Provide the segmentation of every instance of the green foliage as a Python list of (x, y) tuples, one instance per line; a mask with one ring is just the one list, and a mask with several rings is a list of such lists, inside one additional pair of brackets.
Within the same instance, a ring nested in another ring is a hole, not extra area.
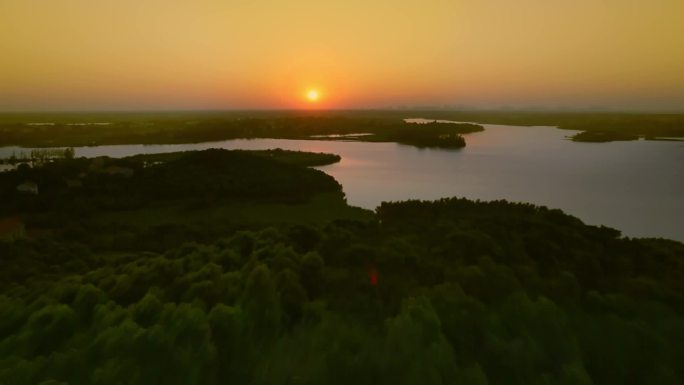
[(252, 270), (247, 279), (245, 290), (245, 295), (243, 301), (243, 306), (251, 322), (249, 326), (249, 335), (256, 341), (263, 339), (269, 339), (278, 334), (280, 330), (281, 316), (280, 302), (275, 283), (267, 266), (259, 264)]
[[(130, 239), (124, 251), (117, 243), (93, 243), (97, 228), (0, 241), (0, 384), (282, 384), (286, 383), (329, 384), (677, 384), (684, 376), (684, 244), (660, 239), (627, 239), (611, 228), (589, 226), (562, 212), (526, 204), (445, 199), (433, 202), (383, 203), (371, 222), (341, 219), (325, 222), (244, 224), (221, 228), (222, 214), (216, 217), (213, 237), (192, 229), (193, 219), (141, 234), (131, 234), (131, 228), (112, 224), (106, 228), (112, 239)], [(312, 189), (340, 188), (325, 177), (296, 166), (243, 154), (218, 152), (177, 157), (179, 174), (189, 178), (200, 171), (219, 179), (241, 174), (223, 161), (237, 160), (251, 167), (301, 177)], [(141, 180), (141, 186), (125, 185), (129, 194), (153, 200), (145, 194), (177, 185), (172, 170), (155, 166), (140, 171), (160, 186)], [(271, 191), (257, 199), (282, 199), (280, 194), (309, 195), (282, 178), (244, 178)], [(91, 188), (102, 200), (121, 190), (106, 177), (98, 177)], [(198, 191), (182, 185), (161, 199), (186, 201)], [(28, 228), (57, 220), (38, 209)], [(97, 201), (93, 219), (112, 214)], [(222, 192), (229, 196), (243, 187), (229, 185)], [(241, 197), (243, 203), (270, 206)], [(25, 203), (11, 201), (10, 211)]]
[(383, 355), (383, 372), (387, 373), (389, 382), (397, 384), (433, 384), (456, 383), (455, 372), (456, 367), (451, 346), (447, 342), (442, 333), (440, 320), (428, 300), (421, 298), (408, 298), (404, 302), (400, 313), (395, 317), (387, 321), (387, 335)]
[[(72, 119), (80, 120), (88, 117), (65, 114), (58, 116), (24, 116), (16, 114), (9, 116), (0, 116), (0, 146), (17, 145), (29, 147), (79, 146), (121, 144), (156, 144), (205, 142), (244, 138), (270, 138), (326, 140), (389, 141), (424, 147), (459, 148), (465, 146), (465, 141), (459, 134), (484, 130), (481, 126), (474, 124), (429, 124), (420, 126), (406, 123), (396, 116), (357, 116), (353, 113), (319, 113), (311, 117), (302, 112), (294, 116), (252, 112), (248, 118), (238, 113), (222, 113), (192, 114), (114, 114), (97, 118), (110, 120), (109, 124), (103, 125), (86, 124), (74, 125)], [(302, 165), (322, 165), (339, 161), (339, 157), (332, 155), (316, 156), (271, 152), (260, 155)], [(50, 127), (27, 125), (36, 120), (52, 119)]]
[[(83, 146), (117, 144), (150, 144), (203, 142), (242, 138), (271, 138), (339, 140), (341, 135), (369, 133), (374, 135), (342, 137), (346, 140), (379, 141), (395, 141), (405, 139), (404, 131), (414, 126), (402, 123), (403, 118), (416, 117), (488, 124), (535, 126), (557, 126), (563, 129), (583, 131), (576, 140), (604, 141), (629, 139), (642, 136), (650, 139), (684, 137), (684, 115), (659, 113), (587, 112), (507, 111), (396, 110), (392, 111), (260, 111), (183, 112), (75, 113), (12, 113), (0, 114), (0, 146), (18, 145), (28, 147)], [(456, 141), (442, 141), (427, 130), (424, 134), (408, 140), (407, 144), (420, 146), (461, 147)], [(477, 131), (483, 129), (476, 125), (440, 124), (441, 128), (457, 134)], [(53, 123), (48, 126), (31, 126), (26, 124), (37, 122)], [(98, 122), (109, 122), (109, 125), (92, 125)]]
[(390, 131), (377, 134), (373, 137), (369, 137), (368, 140), (378, 141), (379, 140), (391, 141), (403, 144), (419, 147), (448, 148), (458, 148), (465, 147), (466, 143), (461, 134), (475, 132), (484, 130), (481, 126), (467, 123), (459, 124), (446, 124), (434, 122), (423, 124), (406, 124), (397, 127)]
[(625, 133), (619, 131), (615, 132), (595, 131), (583, 131), (579, 133), (572, 136), (572, 141), (583, 142), (596, 142), (627, 141), (640, 139), (637, 135)]
[[(99, 250), (137, 251), (142, 250), (161, 251), (194, 241), (208, 242), (219, 238), (227, 232), (279, 222), (302, 223), (291, 235), (299, 238), (298, 248), (313, 248), (315, 229), (305, 228), (308, 222), (325, 222), (338, 218), (373, 218), (370, 211), (347, 206), (341, 187), (333, 178), (320, 171), (303, 167), (301, 163), (318, 162), (328, 154), (293, 153), (277, 151), (259, 152), (208, 150), (201, 152), (174, 153), (161, 156), (137, 156), (121, 159), (104, 158), (63, 160), (21, 171), (0, 173), (0, 216), (10, 216), (24, 225), (28, 232), (44, 233), (43, 239), (58, 239), (62, 249), (65, 244)], [(40, 186), (40, 195), (21, 194), (15, 186), (29, 179)], [(63, 255), (65, 265), (59, 268), (87, 270), (89, 266), (76, 266), (87, 262), (85, 258), (73, 258)], [(49, 246), (35, 257), (44, 260), (42, 253), (56, 254)], [(0, 274), (26, 274), (26, 269), (0, 272)]]

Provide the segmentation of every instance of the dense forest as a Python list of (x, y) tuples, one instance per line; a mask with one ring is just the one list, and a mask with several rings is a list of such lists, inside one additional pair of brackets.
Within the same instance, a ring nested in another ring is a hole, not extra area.
[(620, 131), (583, 131), (571, 136), (571, 140), (578, 142), (592, 142), (599, 143), (615, 141), (625, 141), (638, 140), (639, 136), (634, 134), (630, 134), (624, 133)]
[[(29, 232), (44, 234), (57, 232), (64, 236), (92, 246), (130, 250), (145, 245), (179, 245), (186, 241), (209, 239), (217, 234), (255, 222), (259, 223), (299, 219), (306, 221), (324, 222), (336, 218), (368, 218), (369, 211), (346, 206), (341, 186), (333, 178), (322, 172), (304, 167), (339, 161), (339, 156), (331, 154), (318, 154), (279, 150), (249, 151), (206, 150), (208, 151), (133, 156), (121, 159), (107, 157), (66, 159), (31, 168), (23, 163), (16, 171), (0, 173), (0, 216), (15, 218), (19, 215)], [(19, 187), (34, 186), (29, 194)], [(159, 250), (167, 246), (154, 246)]]
[[(603, 142), (619, 140), (684, 138), (684, 114), (678, 113), (566, 112), (538, 111), (491, 111), (483, 110), (469, 111), (408, 109), (400, 110), (313, 111), (248, 111), (73, 113), (0, 113), (0, 146), (17, 145), (27, 147), (61, 147), (112, 144), (139, 144), (182, 143), (244, 138), (322, 139), (326, 135), (373, 134), (343, 139), (349, 140), (397, 142), (425, 147), (461, 148), (462, 144), (458, 136), (484, 129), (476, 124), (440, 124), (430, 129), (403, 122), (405, 118), (445, 119), (460, 122), (531, 126), (556, 126), (562, 129), (581, 131), (571, 136), (574, 141)], [(327, 138), (334, 141), (341, 138)]]
[[(461, 134), (482, 131), (482, 126), (467, 123), (451, 124), (432, 123), (419, 125), (407, 123), (400, 119), (359, 118), (350, 116), (277, 116), (259, 115), (247, 117), (226, 113), (227, 114), (185, 115), (130, 115), (113, 116), (85, 115), (43, 116), (5, 115), (0, 118), (0, 146), (49, 147), (84, 146), (118, 144), (151, 144), (190, 143), (248, 138), (310, 139), (323, 140), (350, 140), (376, 142), (394, 142), (421, 147), (460, 148), (467, 145)], [(97, 118), (112, 120), (107, 122), (92, 121)]]
[[(610, 228), (590, 226), (559, 211), (527, 204), (450, 199), (383, 203), (374, 213), (346, 206), (341, 186), (330, 176), (304, 166), (334, 159), (325, 154), (212, 150), (126, 158), (66, 159), (0, 174), (0, 214), (3, 221), (23, 228), (13, 232), (6, 225), (0, 239), (0, 384), (272, 384), (682, 384), (684, 375), (684, 244), (662, 239), (631, 239)], [(37, 191), (16, 188), (31, 183)]]

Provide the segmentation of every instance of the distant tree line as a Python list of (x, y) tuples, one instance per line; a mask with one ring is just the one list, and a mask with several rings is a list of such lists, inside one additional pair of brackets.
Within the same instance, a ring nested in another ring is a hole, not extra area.
[(66, 159), (73, 159), (75, 156), (75, 152), (74, 148), (69, 147), (67, 148), (40, 148), (28, 150), (21, 150), (18, 152), (14, 151), (10, 157), (0, 159), (0, 163), (9, 164), (29, 163), (36, 164), (42, 164), (51, 160)]
[(242, 118), (208, 115), (199, 119), (185, 120), (181, 119), (165, 120), (130, 120), (120, 121), (104, 126), (73, 125), (58, 122), (48, 127), (17, 124), (0, 124), (0, 146), (16, 145), (38, 147), (112, 145), (110, 144), (142, 144), (192, 143), (233, 139), (252, 138), (308, 139), (325, 140), (336, 140), (331, 135), (345, 135), (363, 133), (368, 135), (345, 137), (345, 140), (370, 141), (399, 141), (405, 144), (423, 147), (462, 147), (466, 144), (460, 134), (483, 130), (481, 126), (473, 124), (433, 124), (419, 125), (406, 123), (402, 120), (361, 118), (342, 116), (310, 116), (254, 117)]

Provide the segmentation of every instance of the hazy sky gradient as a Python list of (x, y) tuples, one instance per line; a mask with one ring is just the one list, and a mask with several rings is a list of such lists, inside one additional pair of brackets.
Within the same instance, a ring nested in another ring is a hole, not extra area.
[(0, 0), (0, 110), (51, 109), (127, 109), (306, 108), (305, 91), (314, 86), (322, 93), (321, 108), (367, 108), (397, 106), (458, 105), (478, 107), (543, 107), (684, 110), (684, 0), (351, 0), (335, 2), (303, 0), (200, 0), (188, 1), (158, 0)]

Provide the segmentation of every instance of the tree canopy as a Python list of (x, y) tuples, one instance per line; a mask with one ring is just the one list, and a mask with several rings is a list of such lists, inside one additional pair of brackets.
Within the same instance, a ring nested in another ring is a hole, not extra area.
[[(383, 203), (372, 216), (353, 218), (334, 218), (321, 222), (278, 222), (220, 227), (227, 218), (217, 215), (211, 237), (191, 230), (197, 218), (190, 215), (166, 231), (130, 238), (127, 249), (92, 241), (89, 230), (57, 229), (36, 233), (37, 218), (28, 224), (28, 236), (0, 240), (0, 383), (13, 384), (351, 384), (680, 384), (684, 379), (684, 245), (669, 240), (624, 238), (614, 229), (590, 226), (558, 210), (503, 201), (484, 202), (453, 198), (444, 200)], [(224, 199), (266, 206), (273, 198), (299, 202), (340, 189), (338, 183), (314, 170), (248, 154), (206, 151), (138, 170), (132, 177), (107, 176), (83, 183), (98, 196), (159, 194), (171, 204), (181, 204), (204, 191), (193, 185), (218, 180), (217, 199), (202, 201), (214, 208)], [(42, 199), (40, 195), (6, 204), (4, 210), (34, 209), (29, 199)], [(30, 172), (82, 166), (78, 158)], [(248, 176), (233, 169), (232, 161), (263, 171)], [(112, 208), (99, 201), (90, 216), (109, 216)], [(131, 237), (126, 228), (110, 227), (111, 238)], [(144, 241), (147, 237), (167, 235), (176, 242)], [(46, 198), (51, 215), (67, 215)], [(112, 177), (125, 186), (104, 187)], [(260, 186), (253, 197), (241, 193)]]

